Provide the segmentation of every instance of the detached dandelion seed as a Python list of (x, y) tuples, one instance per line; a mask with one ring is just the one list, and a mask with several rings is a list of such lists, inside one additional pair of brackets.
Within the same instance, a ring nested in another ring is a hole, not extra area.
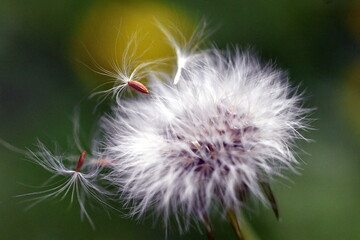
[(198, 52), (200, 52), (200, 46), (204, 41), (207, 35), (205, 31), (205, 21), (203, 26), (198, 26), (189, 40), (186, 40), (185, 36), (174, 27), (172, 28), (174, 32), (178, 35), (177, 39), (169, 30), (169, 29), (164, 26), (158, 21), (157, 24), (167, 38), (170, 44), (173, 48), (175, 52), (177, 61), (177, 69), (174, 76), (173, 80), (173, 84), (177, 84), (184, 73), (182, 72), (187, 70), (186, 66), (191, 60), (197, 56)]
[[(147, 78), (151, 67), (162, 62), (164, 59), (144, 61), (142, 63), (139, 59), (148, 51), (146, 50), (141, 53), (137, 53), (138, 43), (138, 33), (134, 33), (129, 39), (126, 47), (123, 51), (122, 56), (118, 56), (116, 46), (115, 49), (115, 56), (110, 62), (111, 68), (110, 70), (103, 67), (97, 62), (84, 45), (84, 47), (89, 56), (91, 63), (95, 68), (95, 69), (83, 63), (89, 69), (103, 76), (110, 78), (109, 81), (97, 87), (94, 92), (90, 96), (90, 98), (100, 95), (102, 96), (100, 102), (103, 102), (106, 97), (111, 96), (120, 104), (120, 100), (124, 90), (128, 87), (140, 93), (149, 94), (149, 91), (145, 85), (141, 81)], [(98, 88), (109, 85), (112, 84), (111, 88), (104, 90), (97, 91)], [(118, 31), (116, 42), (117, 47), (117, 44), (120, 33)]]
[[(30, 157), (33, 161), (41, 166), (46, 170), (54, 174), (42, 187), (52, 187), (49, 189), (32, 193), (20, 195), (17, 197), (30, 197), (29, 200), (34, 202), (29, 206), (28, 209), (46, 200), (47, 199), (60, 197), (60, 200), (64, 200), (66, 196), (70, 196), (70, 202), (72, 203), (76, 201), (79, 205), (80, 209), (81, 217), (85, 217), (93, 228), (96, 228), (86, 208), (85, 202), (87, 198), (94, 200), (107, 207), (112, 208), (107, 202), (107, 199), (112, 195), (108, 191), (96, 183), (100, 177), (101, 165), (91, 163), (85, 164), (85, 159), (86, 151), (83, 151), (80, 156), (77, 163), (76, 168), (72, 169), (65, 165), (72, 165), (75, 156), (54, 155), (41, 143), (39, 143), (39, 152), (31, 152)], [(63, 177), (60, 181), (58, 177)]]

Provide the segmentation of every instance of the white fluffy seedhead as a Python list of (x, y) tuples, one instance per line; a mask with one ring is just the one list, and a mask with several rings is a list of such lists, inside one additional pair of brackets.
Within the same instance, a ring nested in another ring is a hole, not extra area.
[(113, 184), (117, 185), (122, 195), (132, 207), (131, 214), (144, 214), (149, 208), (162, 215), (166, 224), (169, 214), (174, 214), (177, 220), (182, 215), (187, 227), (191, 216), (203, 221), (212, 208), (217, 205), (225, 212), (231, 208), (238, 214), (248, 195), (254, 196), (266, 203), (261, 183), (281, 174), (283, 169), (292, 169), (297, 162), (292, 151), (294, 140), (302, 137), (297, 130), (305, 127), (304, 115), (309, 111), (301, 107), (301, 98), (290, 86), (284, 73), (269, 66), (262, 66), (256, 58), (249, 53), (241, 53), (237, 50), (234, 56), (216, 49), (211, 49), (193, 54), (184, 66), (177, 85), (173, 84), (174, 80), (171, 75), (154, 76), (150, 85), (151, 97), (144, 96), (135, 100), (122, 101), (121, 105), (114, 107), (113, 113), (104, 120), (103, 124), (106, 134), (106, 155), (113, 160), (112, 173), (106, 178)]

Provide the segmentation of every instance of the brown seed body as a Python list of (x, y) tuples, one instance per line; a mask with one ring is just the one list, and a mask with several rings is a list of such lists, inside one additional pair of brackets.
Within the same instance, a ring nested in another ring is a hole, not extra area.
[(129, 81), (127, 82), (128, 86), (137, 91), (141, 93), (148, 94), (149, 94), (149, 90), (141, 83), (137, 81)]
[(79, 171), (83, 165), (84, 163), (86, 152), (87, 151), (83, 151), (80, 156), (77, 164), (76, 171), (76, 172), (80, 172)]

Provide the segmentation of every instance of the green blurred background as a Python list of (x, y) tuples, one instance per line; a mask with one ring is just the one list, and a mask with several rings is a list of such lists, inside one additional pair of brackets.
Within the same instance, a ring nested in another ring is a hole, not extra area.
[[(300, 153), (299, 157), (304, 161), (302, 175), (290, 175), (292, 181), (284, 181), (274, 187), (281, 213), (281, 221), (277, 223), (270, 209), (258, 206), (248, 213), (248, 222), (260, 240), (305, 240), (360, 239), (360, 1), (320, 0), (291, 1), (287, 0), (228, 0), (218, 1), (192, 0), (158, 1), (35, 0), (0, 0), (0, 138), (20, 148), (34, 149), (37, 138), (51, 146), (55, 141), (65, 150), (72, 135), (72, 118), (75, 105), (81, 107), (81, 122), (85, 143), (99, 115), (92, 113), (97, 99), (86, 100), (91, 90), (103, 80), (79, 62), (91, 65), (83, 44), (101, 64), (107, 64), (102, 58), (109, 59), (108, 52), (115, 49), (113, 39), (108, 33), (129, 35), (138, 28), (149, 32), (154, 44), (154, 49), (147, 57), (163, 56), (172, 52), (159, 38), (152, 25), (147, 19), (153, 15), (161, 21), (177, 14), (175, 23), (183, 24), (188, 32), (193, 24), (203, 17), (209, 20), (209, 30), (216, 29), (209, 39), (220, 48), (237, 45), (243, 48), (252, 47), (264, 61), (271, 60), (279, 67), (287, 70), (293, 84), (301, 84), (301, 89), (306, 91), (306, 107), (317, 107), (312, 125), (316, 130), (303, 133), (307, 138), (314, 139), (312, 143), (299, 143), (306, 153)], [(28, 211), (24, 210), (29, 203), (23, 203), (16, 195), (37, 191), (28, 185), (38, 186), (51, 175), (38, 166), (24, 160), (24, 156), (0, 147), (0, 239), (130, 239), (164, 239), (164, 229), (150, 218), (140, 223), (114, 214), (110, 217), (100, 209), (90, 212), (97, 228), (94, 232), (86, 221), (81, 222), (77, 206), (69, 207), (69, 202), (50, 199)], [(214, 219), (217, 239), (236, 239), (229, 224), (219, 219)], [(182, 236), (178, 235), (174, 225), (169, 233), (168, 239), (205, 239), (195, 229)], [(99, 107), (97, 112), (107, 111), (109, 100)]]

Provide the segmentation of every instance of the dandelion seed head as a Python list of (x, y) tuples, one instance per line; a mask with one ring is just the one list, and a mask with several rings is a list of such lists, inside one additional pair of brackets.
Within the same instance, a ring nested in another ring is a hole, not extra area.
[(165, 223), (171, 213), (178, 219), (182, 215), (186, 227), (192, 215), (203, 221), (203, 213), (209, 213), (213, 205), (221, 205), (223, 210), (235, 209), (238, 213), (245, 203), (243, 194), (255, 196), (266, 204), (266, 198), (261, 187), (261, 181), (282, 175), (284, 169), (294, 169), (297, 163), (292, 150), (296, 139), (303, 138), (297, 130), (306, 127), (304, 117), (308, 110), (301, 107), (301, 97), (290, 85), (285, 74), (269, 65), (263, 65), (249, 52), (241, 53), (238, 49), (233, 57), (230, 52), (213, 49), (197, 52), (183, 65), (176, 86), (171, 75), (153, 76), (149, 86), (152, 93), (152, 99), (124, 100), (120, 106), (115, 106), (112, 114), (103, 120), (103, 127), (106, 134), (106, 154), (113, 160), (112, 173), (106, 178), (117, 187), (132, 208), (131, 214), (141, 216), (150, 209), (163, 216)]

